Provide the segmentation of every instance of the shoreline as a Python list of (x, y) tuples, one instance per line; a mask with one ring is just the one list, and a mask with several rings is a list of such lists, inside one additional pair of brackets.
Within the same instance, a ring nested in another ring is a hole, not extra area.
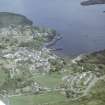
[(105, 0), (85, 0), (87, 1), (82, 1), (81, 4), (82, 6), (86, 6), (99, 4), (105, 4)]

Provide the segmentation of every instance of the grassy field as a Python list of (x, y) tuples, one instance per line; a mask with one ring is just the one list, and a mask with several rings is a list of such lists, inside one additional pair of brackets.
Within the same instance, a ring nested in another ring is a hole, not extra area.
[(5, 71), (0, 69), (0, 86), (2, 86), (2, 85), (5, 81), (7, 76), (5, 72)]
[(62, 75), (58, 74), (59, 73), (55, 73), (50, 75), (49, 74), (45, 75), (37, 74), (32, 78), (41, 85), (44, 86), (51, 88), (53, 88), (58, 87), (61, 82)]
[(10, 98), (10, 101), (11, 105), (39, 105), (43, 104), (43, 105), (48, 103), (48, 105), (51, 105), (49, 104), (54, 105), (60, 102), (65, 101), (66, 98), (64, 98), (66, 97), (58, 93), (53, 93), (55, 92), (52, 93), (48, 93), (36, 95), (21, 96), (17, 96)]

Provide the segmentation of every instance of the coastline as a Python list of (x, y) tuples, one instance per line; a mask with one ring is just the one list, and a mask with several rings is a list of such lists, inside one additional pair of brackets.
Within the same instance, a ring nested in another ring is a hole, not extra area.
[[(48, 43), (53, 46), (54, 42), (55, 42), (59, 40), (59, 36), (58, 39), (52, 39), (58, 36), (57, 35), (53, 30), (40, 28), (36, 28), (32, 25), (28, 24), (29, 25), (18, 24), (20, 25), (14, 24), (11, 25), (10, 21), (9, 26), (6, 24), (4, 24), (8, 26), (0, 28), (0, 83), (0, 94), (3, 95), (6, 104), (8, 105), (8, 101), (9, 102), (13, 105), (27, 105), (31, 104), (40, 105), (48, 105), (52, 102), (53, 104), (50, 105), (72, 105), (72, 103), (76, 105), (82, 104), (91, 105), (87, 103), (90, 102), (95, 102), (98, 96), (98, 94), (102, 95), (102, 103), (104, 98), (104, 94), (99, 91), (98, 93), (96, 87), (97, 83), (100, 87), (100, 91), (105, 86), (103, 81), (100, 83), (101, 80), (104, 80), (105, 70), (105, 62), (101, 62), (101, 61), (105, 61), (105, 50), (97, 52), (95, 52), (87, 54), (81, 54), (76, 57), (70, 56), (60, 56), (55, 53), (54, 53), (53, 49), (49, 47), (47, 48), (44, 44)], [(16, 23), (17, 22), (13, 22), (11, 23)], [(96, 62), (100, 62), (99, 64)], [(93, 93), (90, 92), (92, 91)]]
[(105, 0), (89, 0), (81, 2), (81, 5), (86, 6), (99, 4), (105, 4)]

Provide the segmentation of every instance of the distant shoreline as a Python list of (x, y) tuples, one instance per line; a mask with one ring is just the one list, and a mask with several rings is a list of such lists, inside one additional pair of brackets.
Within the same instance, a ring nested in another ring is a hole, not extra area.
[(81, 5), (86, 6), (98, 4), (105, 4), (105, 0), (89, 0), (81, 2)]

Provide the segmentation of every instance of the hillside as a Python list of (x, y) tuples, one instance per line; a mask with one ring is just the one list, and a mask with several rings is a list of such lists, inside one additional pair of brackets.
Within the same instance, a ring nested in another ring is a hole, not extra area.
[(12, 13), (4, 12), (0, 12), (0, 27), (8, 27), (10, 25), (32, 25), (32, 21), (31, 21), (24, 16), (19, 14)]
[[(46, 43), (49, 44), (57, 35), (56, 31), (53, 30), (48, 28), (42, 28), (34, 26), (31, 24), (25, 24), (28, 23), (28, 22), (22, 18), (22, 20), (20, 19), (21, 15), (15, 15), (15, 17), (13, 21), (9, 18), (7, 18), (9, 13), (5, 14), (3, 13), (4, 18), (3, 19), (9, 22), (4, 25), (0, 28), (0, 100), (5, 101), (3, 102), (7, 105), (104, 105), (105, 101), (105, 61), (104, 63), (105, 55), (105, 51), (95, 52), (91, 54), (79, 56), (73, 59), (71, 59), (68, 57), (61, 57), (52, 52), (52, 49), (46, 47)], [(18, 22), (14, 22), (18, 17), (19, 21)], [(10, 15), (12, 14), (11, 12)], [(7, 16), (6, 18), (4, 17)], [(10, 19), (11, 21), (8, 20)], [(23, 22), (26, 21), (25, 23)]]

